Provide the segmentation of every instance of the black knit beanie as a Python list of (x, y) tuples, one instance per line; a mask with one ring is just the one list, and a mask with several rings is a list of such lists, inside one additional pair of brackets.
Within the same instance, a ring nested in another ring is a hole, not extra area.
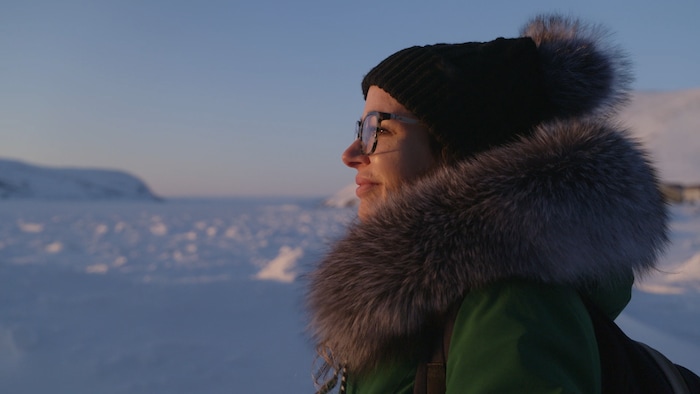
[(509, 39), (501, 38), (483, 43), (439, 44), (406, 48), (388, 57), (370, 71), (363, 79), (362, 87), (365, 100), (370, 86), (377, 86), (387, 92), (423, 122), (450, 159), (460, 159), (528, 135), (541, 123), (550, 119), (609, 114), (626, 96), (630, 79), (626, 58), (618, 49), (601, 44), (606, 35), (600, 27), (591, 27), (578, 21), (557, 16), (546, 15), (535, 18), (522, 29), (522, 37)]

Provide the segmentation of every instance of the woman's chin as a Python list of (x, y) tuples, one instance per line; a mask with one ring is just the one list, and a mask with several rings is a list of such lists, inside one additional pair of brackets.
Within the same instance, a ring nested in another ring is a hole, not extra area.
[(371, 216), (373, 204), (369, 201), (366, 200), (368, 199), (361, 199), (358, 208), (358, 216), (360, 220), (360, 221), (364, 221)]

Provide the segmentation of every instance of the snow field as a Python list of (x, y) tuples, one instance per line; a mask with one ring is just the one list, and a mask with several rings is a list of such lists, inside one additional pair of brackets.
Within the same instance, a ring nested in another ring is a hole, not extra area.
[[(186, 200), (162, 202), (73, 202), (3, 201), (0, 205), (0, 393), (135, 394), (312, 392), (311, 373), (314, 352), (304, 332), (303, 275), (354, 217), (354, 208), (328, 208), (313, 200)], [(692, 206), (673, 206), (673, 246), (664, 258), (661, 272), (646, 279), (634, 293), (632, 302), (618, 321), (628, 335), (656, 347), (674, 361), (699, 372), (700, 364), (700, 209)]]

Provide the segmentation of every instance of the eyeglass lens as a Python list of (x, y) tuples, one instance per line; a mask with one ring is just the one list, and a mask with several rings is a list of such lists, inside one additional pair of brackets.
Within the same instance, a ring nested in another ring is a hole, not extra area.
[(358, 122), (358, 128), (359, 128), (357, 137), (361, 140), (363, 154), (367, 155), (373, 153), (376, 143), (376, 134), (378, 126), (378, 119), (376, 114), (368, 114), (362, 121)]

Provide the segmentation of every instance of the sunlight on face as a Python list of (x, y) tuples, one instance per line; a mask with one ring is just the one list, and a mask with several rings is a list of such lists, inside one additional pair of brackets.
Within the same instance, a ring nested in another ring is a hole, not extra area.
[[(386, 120), (381, 123), (383, 131), (378, 138), (378, 142), (375, 152), (370, 155), (362, 155), (360, 141), (355, 141), (343, 152), (342, 159), (344, 164), (357, 170), (355, 181), (358, 186), (356, 193), (360, 200), (358, 212), (361, 221), (369, 217), (379, 204), (386, 200), (388, 195), (399, 188), (403, 183), (413, 181), (437, 164), (430, 148), (430, 137), (426, 127), (421, 124), (411, 124), (395, 120)], [(417, 118), (402, 105), (382, 89), (372, 85), (368, 92), (363, 114), (373, 111), (386, 112), (411, 118)]]

